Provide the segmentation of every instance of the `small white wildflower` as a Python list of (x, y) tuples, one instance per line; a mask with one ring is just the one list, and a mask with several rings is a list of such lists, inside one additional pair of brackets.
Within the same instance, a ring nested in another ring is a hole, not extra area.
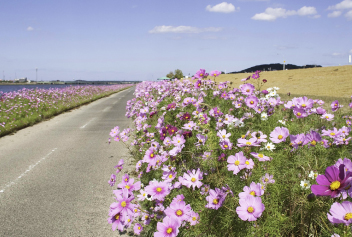
[(277, 87), (273, 87), (274, 90), (279, 90), (279, 88)]
[(318, 172), (310, 171), (309, 176), (310, 178), (315, 179), (317, 178), (318, 174)]
[(309, 189), (311, 185), (309, 181), (305, 179), (303, 181), (302, 180), (300, 185), (302, 189)]

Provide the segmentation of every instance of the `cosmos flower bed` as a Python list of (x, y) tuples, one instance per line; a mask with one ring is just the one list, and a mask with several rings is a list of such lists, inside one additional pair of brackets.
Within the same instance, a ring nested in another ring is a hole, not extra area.
[(42, 120), (78, 106), (108, 95), (130, 86), (126, 84), (127, 85), (97, 86), (72, 86), (63, 88), (35, 89), (26, 89), (0, 94), (0, 137), (24, 127), (31, 125)]
[[(122, 130), (117, 126), (110, 133), (114, 140), (125, 143), (127, 147), (133, 146), (137, 173), (140, 181), (136, 181), (127, 174), (123, 174), (122, 180), (116, 180), (116, 175), (112, 174), (109, 182), (110, 186), (118, 186), (113, 191), (115, 202), (110, 205), (108, 222), (112, 225), (112, 230), (131, 230), (137, 235), (161, 237), (190, 236), (352, 236), (350, 225), (352, 221), (352, 179), (351, 110), (346, 114), (342, 114), (341, 105), (337, 100), (324, 109), (324, 101), (310, 99), (306, 97), (294, 98), (289, 101), (281, 101), (276, 87), (261, 90), (267, 80), (260, 78), (260, 72), (256, 72), (252, 77), (243, 79), (244, 83), (238, 88), (232, 88), (229, 82), (215, 83), (219, 71), (214, 71), (207, 75), (205, 71), (200, 69), (192, 80), (165, 82), (143, 82), (137, 86), (134, 99), (128, 102), (126, 116), (133, 119), (135, 127)], [(116, 173), (123, 172), (124, 161), (120, 160), (116, 167)], [(352, 107), (352, 103), (344, 106)]]

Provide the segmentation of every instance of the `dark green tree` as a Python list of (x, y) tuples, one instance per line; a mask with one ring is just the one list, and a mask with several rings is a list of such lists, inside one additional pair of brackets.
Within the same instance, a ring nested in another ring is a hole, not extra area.
[(171, 79), (174, 79), (175, 77), (174, 73), (171, 71), (165, 76)]

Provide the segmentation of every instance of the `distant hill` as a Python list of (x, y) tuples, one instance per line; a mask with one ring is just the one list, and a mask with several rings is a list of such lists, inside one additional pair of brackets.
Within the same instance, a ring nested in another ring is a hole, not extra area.
[[(255, 66), (245, 69), (241, 71), (234, 72), (230, 72), (227, 74), (243, 73), (254, 72), (258, 70), (261, 71), (274, 71), (283, 70), (283, 64), (277, 63), (275, 64), (264, 64)], [(291, 64), (285, 64), (285, 69), (289, 69), (287, 70), (294, 69), (312, 68), (317, 67), (323, 67), (320, 65), (309, 65), (299, 66)]]

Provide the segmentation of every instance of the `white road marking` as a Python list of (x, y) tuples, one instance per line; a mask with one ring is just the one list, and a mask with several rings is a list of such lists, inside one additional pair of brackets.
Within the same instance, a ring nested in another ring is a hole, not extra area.
[(80, 127), (81, 129), (85, 128), (88, 124), (94, 120), (96, 118), (94, 118), (89, 121), (84, 125)]
[(4, 188), (1, 191), (0, 189), (0, 193), (3, 193), (5, 190), (6, 189), (17, 183), (18, 180), (20, 179), (29, 172), (42, 161), (44, 160), (54, 152), (57, 148), (54, 148), (54, 149), (38, 161), (33, 165), (30, 165), (25, 172), (24, 172), (18, 176), (15, 180), (10, 182), (6, 184)]
[(111, 108), (111, 106), (106, 107), (103, 111), (104, 112), (106, 112), (110, 110)]

